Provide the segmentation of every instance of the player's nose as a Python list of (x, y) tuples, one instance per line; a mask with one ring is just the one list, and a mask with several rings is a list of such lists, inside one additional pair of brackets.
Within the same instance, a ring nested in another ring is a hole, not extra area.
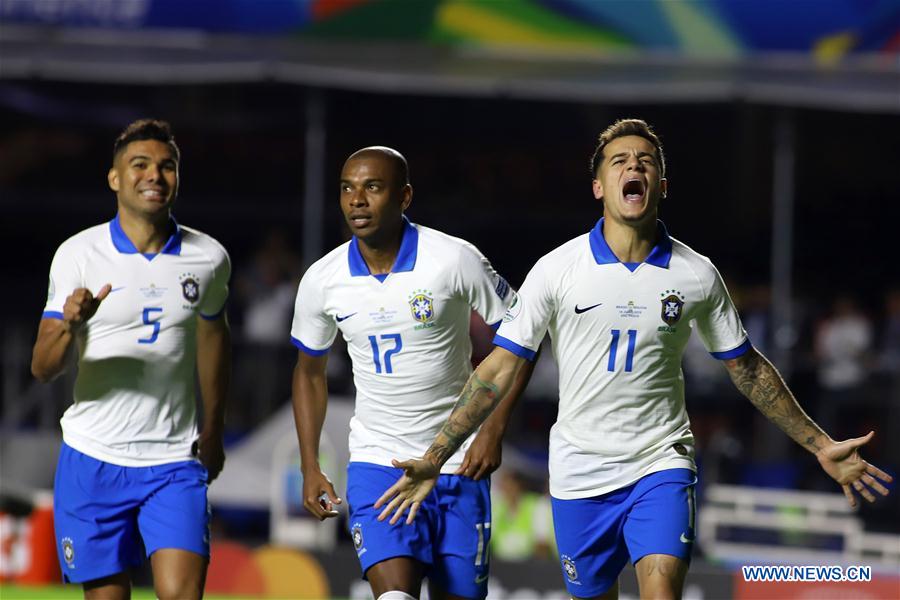
[(367, 202), (364, 189), (361, 188), (356, 190), (351, 194), (350, 201), (350, 206), (366, 206)]

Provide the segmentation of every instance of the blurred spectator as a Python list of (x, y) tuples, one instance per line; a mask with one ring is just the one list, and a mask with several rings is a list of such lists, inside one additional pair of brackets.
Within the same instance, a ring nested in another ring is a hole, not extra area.
[(879, 356), (877, 362), (877, 367), (880, 372), (895, 380), (900, 378), (900, 288), (887, 291), (885, 302), (885, 319)]
[(873, 335), (871, 321), (859, 308), (854, 299), (848, 296), (840, 296), (834, 302), (831, 313), (818, 327), (814, 341), (817, 364), (817, 377), (821, 392), (816, 419), (822, 428), (838, 438), (844, 434), (859, 435), (859, 432), (847, 431), (845, 426), (853, 427), (854, 423), (847, 423), (845, 419), (840, 419), (846, 408), (854, 405), (858, 399), (868, 372), (868, 360), (873, 347)]
[(492, 491), (491, 553), (493, 557), (506, 561), (525, 561), (535, 557), (546, 558), (554, 557), (553, 524), (549, 497), (531, 490), (527, 486), (523, 475), (513, 468), (504, 466), (494, 476), (495, 485)]
[(739, 309), (744, 326), (753, 345), (764, 354), (769, 353), (771, 336), (771, 288), (766, 284), (749, 285), (740, 297)]
[(269, 231), (253, 255), (252, 261), (236, 270), (236, 277), (234, 285), (238, 311), (242, 317), (236, 341), (234, 400), (230, 405), (230, 427), (246, 430), (260, 422), (289, 398), (294, 351), (290, 341), (291, 317), (300, 270), (300, 260), (290, 248), (285, 231), (274, 229)]

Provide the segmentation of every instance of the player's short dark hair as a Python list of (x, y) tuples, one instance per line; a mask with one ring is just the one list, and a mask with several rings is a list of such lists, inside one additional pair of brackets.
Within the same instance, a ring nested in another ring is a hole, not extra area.
[(386, 146), (369, 146), (356, 151), (350, 155), (346, 162), (358, 158), (368, 155), (376, 155), (384, 157), (393, 162), (397, 178), (397, 182), (401, 187), (410, 184), (410, 176), (408, 163), (405, 157), (401, 153), (394, 149)]
[(152, 119), (140, 119), (129, 124), (119, 135), (114, 142), (113, 153), (113, 160), (133, 141), (156, 140), (166, 144), (172, 149), (176, 162), (180, 162), (180, 151), (177, 145), (170, 125), (167, 121)]
[(649, 125), (641, 119), (619, 119), (599, 135), (598, 142), (590, 162), (591, 176), (596, 177), (598, 169), (604, 157), (603, 153), (606, 146), (614, 139), (626, 136), (640, 136), (652, 143), (656, 151), (662, 177), (665, 177), (665, 161), (663, 149), (659, 138)]

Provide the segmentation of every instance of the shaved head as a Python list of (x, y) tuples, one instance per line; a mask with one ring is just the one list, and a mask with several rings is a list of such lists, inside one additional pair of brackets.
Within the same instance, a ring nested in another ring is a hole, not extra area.
[(409, 185), (409, 171), (408, 164), (404, 156), (399, 152), (389, 147), (383, 146), (370, 146), (358, 150), (350, 155), (346, 160), (345, 165), (357, 159), (380, 158), (386, 159), (392, 163), (396, 177), (396, 183), (400, 186)]

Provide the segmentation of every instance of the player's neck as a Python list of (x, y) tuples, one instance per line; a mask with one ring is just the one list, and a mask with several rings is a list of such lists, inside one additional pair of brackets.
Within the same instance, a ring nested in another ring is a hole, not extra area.
[(359, 250), (369, 269), (371, 274), (386, 274), (390, 272), (396, 260), (402, 241), (403, 231), (402, 228), (394, 234), (388, 236), (382, 240), (370, 238), (366, 239), (359, 238)]
[(151, 219), (141, 216), (136, 216), (120, 208), (118, 214), (119, 221), (123, 231), (138, 251), (143, 254), (152, 254), (159, 253), (167, 242), (171, 234), (171, 227), (169, 214), (160, 215), (159, 219)]
[(641, 223), (635, 225), (618, 222), (611, 219), (604, 219), (603, 226), (603, 236), (608, 246), (620, 261), (624, 263), (641, 263), (648, 257), (656, 242), (657, 230), (656, 218), (648, 219)]

